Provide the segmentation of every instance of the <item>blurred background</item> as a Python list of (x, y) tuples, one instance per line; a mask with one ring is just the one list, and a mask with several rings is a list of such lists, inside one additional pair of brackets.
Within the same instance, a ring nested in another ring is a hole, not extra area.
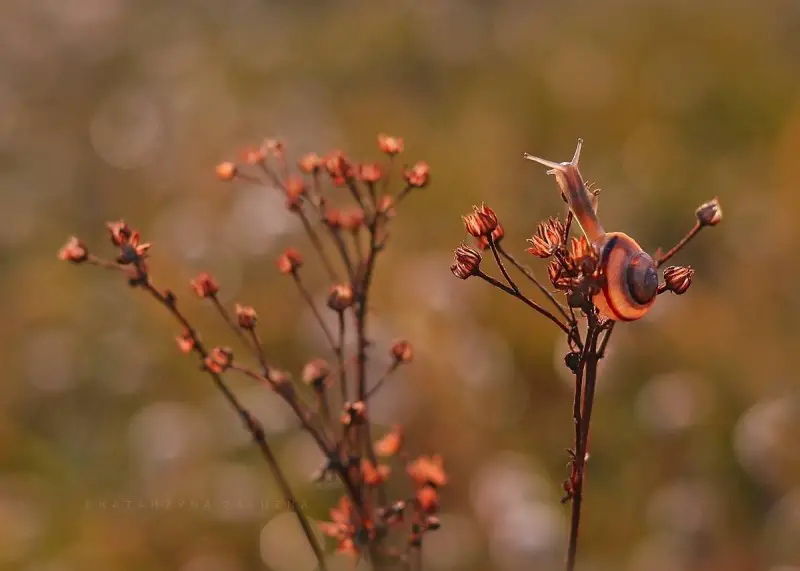
[[(607, 230), (625, 230), (651, 252), (672, 245), (692, 226), (697, 205), (718, 195), (725, 222), (700, 236), (675, 261), (696, 268), (695, 283), (685, 296), (665, 295), (645, 319), (618, 327), (599, 378), (579, 559), (582, 571), (798, 571), (800, 567), (800, 415), (796, 246), (800, 141), (800, 4), (792, 0), (695, 2), (689, 0), (523, 1), (278, 2), (265, 0), (1, 0), (0, 5), (0, 257), (4, 378), (0, 391), (0, 568), (26, 571), (153, 570), (206, 571), (312, 571), (315, 564), (262, 459), (207, 378), (174, 347), (178, 328), (164, 312), (113, 274), (57, 263), (56, 252), (69, 234), (79, 235), (98, 254), (112, 255), (103, 222), (123, 217), (151, 242), (155, 281), (178, 292), (208, 342), (237, 345), (209, 306), (191, 299), (188, 280), (202, 269), (216, 274), (226, 303), (245, 302), (258, 308), (268, 355), (296, 376), (310, 357), (331, 357), (312, 317), (273, 260), (289, 244), (308, 252), (309, 243), (272, 188), (217, 182), (213, 166), (270, 136), (286, 140), (290, 158), (340, 147), (356, 160), (378, 160), (377, 132), (406, 137), (405, 162), (429, 161), (433, 183), (401, 204), (388, 251), (378, 266), (372, 300), (373, 377), (386, 367), (391, 340), (405, 337), (416, 345), (415, 363), (399, 372), (372, 402), (377, 436), (397, 422), (406, 425), (411, 454), (442, 453), (451, 483), (443, 491), (442, 529), (425, 540), (425, 570), (546, 570), (562, 568), (569, 508), (559, 504), (572, 432), (570, 378), (563, 364), (564, 343), (553, 326), (479, 280), (459, 281), (449, 271), (453, 249), (465, 238), (460, 216), (485, 199), (506, 228), (505, 247), (544, 272), (524, 250), (540, 219), (563, 212), (553, 179), (521, 156), (524, 150), (557, 161), (570, 159), (577, 137), (585, 138), (581, 172), (603, 189), (599, 209)], [(309, 482), (322, 457), (285, 406), (262, 388), (234, 376), (232, 387), (260, 418), (310, 517), (324, 521), (341, 491)], [(320, 267), (308, 268), (309, 286), (322, 300), (328, 286)], [(332, 556), (331, 568), (347, 569), (348, 561)]]

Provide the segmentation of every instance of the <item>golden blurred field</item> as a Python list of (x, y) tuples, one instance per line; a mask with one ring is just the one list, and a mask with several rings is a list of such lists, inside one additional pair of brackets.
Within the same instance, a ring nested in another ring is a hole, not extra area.
[[(286, 140), (291, 158), (339, 147), (358, 160), (379, 158), (374, 139), (379, 131), (404, 136), (406, 161), (427, 160), (433, 183), (403, 204), (372, 297), (376, 368), (382, 370), (387, 344), (401, 336), (414, 342), (417, 357), (375, 398), (374, 415), (381, 427), (407, 424), (411, 451), (443, 453), (451, 484), (443, 491), (442, 528), (424, 545), (425, 571), (549, 570), (562, 568), (568, 509), (559, 504), (571, 434), (571, 388), (562, 361), (565, 343), (546, 322), (477, 280), (461, 282), (450, 274), (451, 251), (465, 238), (460, 216), (484, 200), (494, 208), (506, 229), (505, 246), (538, 267), (523, 251), (539, 220), (563, 208), (553, 180), (521, 157), (523, 151), (565, 161), (583, 136), (582, 173), (603, 189), (600, 209), (606, 228), (631, 233), (649, 251), (671, 246), (691, 227), (696, 206), (718, 195), (726, 217), (721, 225), (703, 234), (675, 260), (698, 270), (686, 296), (665, 296), (644, 320), (618, 327), (599, 380), (581, 542), (581, 571), (800, 571), (799, 334), (797, 227), (800, 191), (800, 4), (790, 0), (671, 1), (405, 0), (398, 2), (231, 0), (3, 0), (0, 4), (0, 256), (4, 382), (0, 384), (0, 569), (27, 571), (246, 571), (313, 571), (314, 561), (261, 459), (210, 383), (173, 345), (179, 331), (160, 309), (111, 274), (59, 263), (55, 253), (69, 234), (80, 235), (94, 251), (110, 250), (103, 222), (123, 218), (153, 242), (152, 265), (157, 281), (189, 298), (188, 280), (201, 269), (216, 273), (227, 301), (244, 300), (260, 309), (267, 351), (294, 373), (326, 347), (312, 318), (273, 261), (287, 244), (307, 248), (306, 239), (277, 196), (246, 184), (228, 186), (214, 179), (214, 166), (270, 135)], [(325, 519), (338, 491), (308, 483), (321, 456), (277, 397), (236, 377), (232, 386), (260, 417), (312, 519)], [(210, 341), (233, 343), (209, 307), (192, 300), (189, 311)], [(321, 297), (327, 286), (319, 270), (312, 285)]]

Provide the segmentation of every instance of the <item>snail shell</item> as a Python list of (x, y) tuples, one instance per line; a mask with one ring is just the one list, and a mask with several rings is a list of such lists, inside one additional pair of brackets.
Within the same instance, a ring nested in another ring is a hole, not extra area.
[(558, 163), (530, 155), (526, 153), (524, 157), (549, 167), (548, 174), (554, 175), (563, 195), (573, 213), (575, 219), (588, 239), (599, 248), (601, 268), (605, 275), (605, 282), (601, 291), (593, 297), (593, 302), (603, 316), (614, 320), (623, 321), (633, 321), (645, 315), (655, 302), (658, 288), (658, 276), (653, 258), (643, 250), (635, 240), (626, 234), (619, 232), (606, 233), (597, 216), (595, 198), (586, 188), (578, 167), (582, 143), (580, 138), (571, 162)]

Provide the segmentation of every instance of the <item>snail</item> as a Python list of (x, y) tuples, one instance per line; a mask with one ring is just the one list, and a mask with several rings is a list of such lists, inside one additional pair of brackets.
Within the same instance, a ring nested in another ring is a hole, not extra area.
[(655, 302), (658, 289), (658, 276), (654, 259), (643, 250), (633, 238), (621, 232), (605, 232), (597, 216), (595, 196), (587, 190), (578, 167), (583, 139), (579, 139), (571, 162), (557, 163), (524, 153), (524, 157), (549, 167), (548, 174), (553, 174), (577, 222), (589, 241), (599, 248), (601, 268), (605, 275), (604, 286), (593, 298), (593, 303), (604, 317), (619, 321), (633, 321), (643, 317)]

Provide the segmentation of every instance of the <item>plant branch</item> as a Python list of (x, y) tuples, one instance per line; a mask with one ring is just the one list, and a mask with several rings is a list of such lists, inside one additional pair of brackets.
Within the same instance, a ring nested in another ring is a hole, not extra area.
[(692, 229), (674, 246), (665, 254), (661, 254), (660, 249), (656, 256), (656, 263), (657, 267), (660, 267), (688, 244), (700, 231), (703, 227), (698, 220)]
[(324, 320), (307, 289), (305, 287), (297, 271), (292, 273), (295, 282), (301, 295), (311, 309), (330, 345), (333, 350), (336, 351), (336, 344), (330, 330)]
[(546, 317), (554, 323), (565, 333), (569, 336), (571, 336), (570, 328), (562, 322), (555, 316), (551, 313), (519, 292), (515, 291), (508, 286), (486, 274), (479, 269), (475, 275), (476, 275), (489, 283), (521, 301), (533, 309)]
[(531, 281), (535, 284), (540, 291), (546, 296), (559, 311), (566, 320), (571, 323), (575, 322), (574, 316), (571, 318), (567, 313), (563, 306), (556, 300), (552, 293), (537, 280), (532, 270), (518, 261), (498, 243), (497, 248), (500, 254), (504, 257)]

